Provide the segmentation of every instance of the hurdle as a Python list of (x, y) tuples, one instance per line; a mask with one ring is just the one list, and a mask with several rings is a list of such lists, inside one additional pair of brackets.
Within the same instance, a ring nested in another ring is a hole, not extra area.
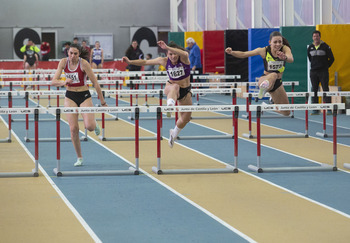
[[(261, 138), (307, 138), (309, 137), (308, 128), (308, 110), (305, 110), (305, 132), (303, 133), (290, 134), (278, 135), (261, 135)], [(307, 105), (309, 94), (308, 92), (288, 92), (287, 95), (289, 97), (305, 97), (305, 101)], [(251, 115), (248, 115), (248, 120), (249, 124), (248, 125), (249, 133), (245, 133), (241, 136), (252, 139), (254, 139), (258, 137), (254, 135), (252, 135)], [(260, 107), (265, 107), (264, 111), (277, 111), (271, 105), (265, 104)], [(248, 108), (252, 106), (250, 104), (247, 109), (249, 113), (247, 114), (251, 114), (250, 108)], [(252, 96), (253, 94), (247, 94), (248, 96)], [(294, 104), (290, 104), (292, 107)], [(289, 105), (288, 103), (284, 105)], [(254, 94), (255, 95), (257, 96), (257, 94)]]
[[(340, 103), (339, 104), (325, 105), (322, 106), (317, 104), (293, 105), (284, 105), (254, 106), (250, 106), (251, 111), (256, 111), (257, 119), (257, 124), (256, 122), (257, 130), (257, 165), (248, 165), (248, 168), (253, 171), (258, 173), (269, 172), (300, 172), (323, 171), (337, 171), (337, 109), (344, 109), (345, 105)], [(293, 109), (298, 110), (308, 110), (321, 109), (320, 108), (333, 109), (333, 166), (327, 164), (321, 163), (321, 166), (316, 166), (294, 167), (267, 167), (265, 168), (261, 167), (261, 138), (260, 131), (261, 133), (260, 124), (260, 115), (263, 110), (289, 110)]]
[(120, 107), (114, 107), (110, 108), (106, 107), (82, 107), (71, 109), (73, 108), (49, 108), (48, 111), (52, 114), (56, 114), (56, 136), (57, 158), (57, 167), (52, 170), (56, 176), (91, 176), (122, 175), (139, 175), (139, 125), (138, 120), (139, 119), (135, 120), (135, 167), (131, 167), (127, 170), (112, 170), (90, 171), (61, 171), (60, 160), (60, 140), (61, 142), (60, 133), (60, 117), (62, 113), (97, 113), (101, 112), (104, 113), (108, 112), (113, 113), (117, 112), (120, 113), (134, 111), (135, 113), (135, 117), (138, 118), (139, 116), (140, 111), (144, 111), (147, 108), (135, 107), (122, 108)]
[[(249, 119), (249, 116), (252, 116), (250, 112), (249, 111), (249, 105), (251, 105), (252, 98), (254, 98), (257, 103), (258, 99), (258, 93), (249, 93), (249, 86), (258, 85), (258, 82), (250, 82), (248, 83), (247, 84), (247, 92), (242, 94), (245, 99), (246, 97), (247, 110), (247, 114), (242, 114), (243, 119), (244, 118)], [(299, 81), (284, 81), (282, 86), (291, 86), (291, 92), (287, 92), (287, 96), (292, 98), (291, 99), (291, 103), (294, 104), (294, 98), (297, 97), (304, 97), (305, 92), (298, 92), (294, 92), (295, 85), (299, 85)], [(277, 115), (272, 115), (268, 116), (261, 114), (261, 119), (264, 118), (294, 118), (294, 112), (292, 109), (291, 114), (289, 117)], [(271, 95), (267, 92), (264, 97), (271, 97)], [(295, 95), (291, 95), (294, 94), (295, 93)]]
[[(39, 132), (38, 126), (39, 118), (39, 113), (45, 113), (47, 112), (43, 109), (33, 108), (0, 108), (0, 114), (8, 114), (9, 116), (12, 114), (22, 114), (20, 115), (26, 114), (26, 115), (30, 114), (34, 114), (35, 120), (35, 165), (34, 169), (30, 172), (0, 172), (0, 178), (17, 177), (37, 177), (39, 176), (38, 169), (39, 165), (38, 161), (39, 157), (39, 142), (38, 138)], [(9, 131), (11, 128), (11, 120), (9, 117)]]
[[(237, 163), (238, 163), (238, 115), (240, 109), (245, 109), (245, 106), (229, 105), (218, 105), (214, 106), (213, 105), (209, 106), (204, 106), (200, 107), (196, 106), (178, 106), (176, 107), (172, 106), (154, 107), (150, 107), (149, 110), (157, 113), (157, 166), (152, 168), (153, 172), (159, 175), (164, 174), (202, 174), (225, 173), (238, 173)], [(207, 169), (209, 168), (197, 169), (161, 169), (161, 129), (162, 125), (161, 121), (162, 113), (165, 112), (173, 112), (177, 111), (182, 112), (193, 112), (214, 111), (231, 111), (235, 112), (234, 127), (235, 128), (234, 135), (234, 166), (226, 164), (226, 168), (216, 168)]]
[[(104, 90), (103, 92), (108, 95), (116, 95), (116, 100), (118, 100), (118, 97), (124, 94), (127, 95), (131, 96), (130, 97), (129, 105), (132, 106), (133, 106), (133, 95), (135, 95), (137, 96), (141, 94), (146, 95), (159, 95), (159, 105), (162, 106), (163, 96), (163, 90), (159, 89), (151, 90), (146, 89), (142, 90), (136, 89), (134, 90)], [(143, 120), (155, 119), (153, 118), (155, 117), (141, 117), (138, 119)], [(133, 114), (132, 112), (128, 118), (128, 119), (133, 120), (134, 120)], [(116, 107), (118, 107), (118, 103), (116, 101)], [(165, 118), (162, 119), (172, 119), (167, 117)], [(138, 106), (137, 103), (136, 106)]]
[[(350, 96), (350, 92), (346, 92), (342, 91), (344, 92), (318, 92), (317, 95), (323, 97), (323, 100), (325, 100), (325, 97), (328, 96)], [(326, 111), (328, 110), (323, 110), (323, 131), (321, 132), (316, 132), (316, 136), (322, 137), (324, 138), (331, 137), (334, 135), (330, 134), (327, 134), (326, 129)], [(340, 137), (350, 137), (350, 133), (338, 133), (337, 136)]]

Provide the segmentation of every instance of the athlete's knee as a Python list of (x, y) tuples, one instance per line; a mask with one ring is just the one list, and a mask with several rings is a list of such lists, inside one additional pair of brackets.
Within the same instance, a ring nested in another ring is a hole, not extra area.
[(90, 132), (94, 131), (95, 127), (95, 125), (93, 124), (88, 124), (86, 127), (86, 129)]

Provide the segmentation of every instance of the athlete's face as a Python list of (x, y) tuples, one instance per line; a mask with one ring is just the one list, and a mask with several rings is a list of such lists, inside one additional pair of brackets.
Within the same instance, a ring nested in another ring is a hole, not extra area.
[(173, 64), (176, 64), (179, 58), (179, 56), (173, 52), (169, 51), (168, 51), (167, 55), (170, 60)]
[(70, 48), (68, 52), (68, 56), (70, 61), (77, 62), (79, 58), (79, 54), (80, 54), (78, 49), (73, 47), (70, 47)]
[(283, 40), (281, 36), (275, 36), (269, 41), (270, 43), (271, 49), (277, 51), (279, 51), (283, 44)]

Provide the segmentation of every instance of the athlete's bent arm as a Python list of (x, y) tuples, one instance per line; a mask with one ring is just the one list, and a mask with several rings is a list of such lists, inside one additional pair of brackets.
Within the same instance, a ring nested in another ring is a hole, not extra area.
[(106, 103), (103, 96), (100, 86), (94, 73), (91, 67), (87, 61), (83, 59), (81, 59), (81, 62), (83, 70), (87, 75), (92, 83), (97, 93), (100, 100), (102, 106), (105, 106), (106, 104)]

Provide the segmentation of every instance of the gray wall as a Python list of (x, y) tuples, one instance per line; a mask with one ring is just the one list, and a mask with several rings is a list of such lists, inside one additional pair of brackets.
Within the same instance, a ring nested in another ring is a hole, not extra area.
[[(114, 43), (114, 58), (118, 58), (124, 55), (125, 51), (130, 44), (130, 34), (129, 27), (134, 26), (156, 26), (166, 31), (170, 29), (170, 1), (164, 0), (76, 0), (69, 1), (64, 0), (0, 0), (0, 59), (13, 59), (13, 27), (17, 27), (22, 28), (26, 27), (30, 28), (39, 27), (48, 30), (57, 30), (57, 45), (64, 41), (73, 39), (74, 34), (83, 33), (113, 33)], [(61, 51), (59, 48), (57, 58), (61, 58)]]

